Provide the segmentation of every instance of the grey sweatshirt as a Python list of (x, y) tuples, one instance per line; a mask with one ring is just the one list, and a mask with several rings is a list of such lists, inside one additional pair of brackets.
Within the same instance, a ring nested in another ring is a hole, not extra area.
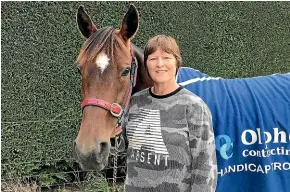
[(125, 118), (125, 122), (123, 126), (126, 130), (126, 135), (128, 143), (127, 154), (127, 174), (125, 182), (125, 191), (130, 192), (215, 192), (217, 177), (217, 172), (214, 137), (211, 114), (205, 103), (196, 95), (182, 87), (171, 93), (163, 96), (154, 95), (149, 88), (132, 95), (129, 110)]

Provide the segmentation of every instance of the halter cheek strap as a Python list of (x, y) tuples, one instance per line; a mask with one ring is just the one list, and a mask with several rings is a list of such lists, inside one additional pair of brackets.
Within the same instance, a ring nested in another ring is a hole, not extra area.
[(86, 106), (96, 106), (104, 109), (110, 112), (113, 116), (118, 118), (118, 123), (121, 124), (124, 114), (126, 114), (129, 105), (133, 87), (136, 85), (137, 71), (138, 67), (138, 63), (136, 57), (134, 56), (132, 44), (131, 47), (131, 52), (132, 60), (131, 65), (130, 82), (130, 86), (124, 98), (125, 103), (123, 107), (123, 109), (119, 104), (115, 103), (112, 103), (112, 104), (106, 101), (100, 99), (92, 98), (85, 99), (81, 104), (82, 110), (83, 111)]

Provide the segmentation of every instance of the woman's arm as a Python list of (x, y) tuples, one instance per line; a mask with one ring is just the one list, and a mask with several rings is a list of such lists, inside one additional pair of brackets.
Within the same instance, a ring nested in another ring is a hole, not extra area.
[(188, 106), (187, 113), (187, 118), (189, 130), (189, 145), (191, 153), (192, 159), (192, 192), (200, 192), (198, 191), (207, 192), (213, 192), (216, 190), (217, 178), (217, 165), (216, 158), (214, 134), (212, 124), (212, 118), (210, 110), (204, 102), (201, 99), (200, 102), (195, 103)]

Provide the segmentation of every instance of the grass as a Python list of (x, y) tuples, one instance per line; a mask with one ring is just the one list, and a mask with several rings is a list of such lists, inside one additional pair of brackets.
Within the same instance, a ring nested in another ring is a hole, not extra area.
[(40, 187), (35, 183), (26, 183), (22, 181), (18, 180), (14, 181), (4, 182), (2, 180), (1, 185), (1, 191), (6, 192), (37, 192), (41, 191)]
[[(110, 188), (108, 183), (104, 177), (100, 174), (92, 173), (88, 173), (84, 181), (79, 181), (79, 180), (72, 183), (62, 184), (51, 186), (47, 186), (45, 187), (41, 186), (35, 182), (28, 181), (19, 179), (12, 179), (8, 181), (2, 181), (1, 184), (1, 191), (6, 192), (91, 192), (89, 191), (96, 192), (108, 192)], [(117, 191), (122, 191), (123, 184), (121, 184), (117, 186)]]

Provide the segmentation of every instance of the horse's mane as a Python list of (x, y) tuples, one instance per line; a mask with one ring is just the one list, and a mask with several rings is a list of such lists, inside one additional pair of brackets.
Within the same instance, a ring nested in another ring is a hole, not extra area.
[(114, 60), (114, 52), (113, 54), (114, 47), (113, 49), (114, 41), (114, 37), (113, 33), (115, 29), (112, 27), (106, 27), (98, 30), (87, 39), (83, 45), (81, 52), (77, 60), (78, 64), (83, 64), (92, 62), (99, 53), (103, 51), (104, 52), (109, 55), (113, 62)]

